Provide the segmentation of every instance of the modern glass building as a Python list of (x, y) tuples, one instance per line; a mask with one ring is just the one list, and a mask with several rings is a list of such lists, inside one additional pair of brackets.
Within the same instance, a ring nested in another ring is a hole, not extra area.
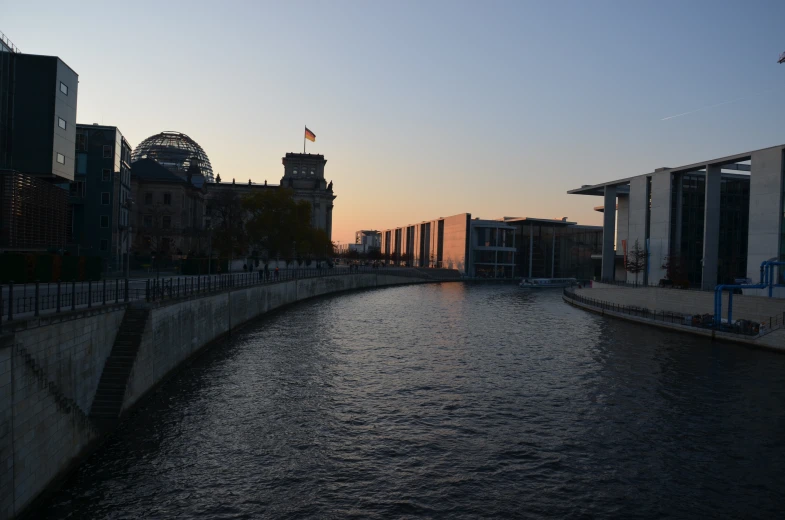
[(505, 222), (515, 228), (516, 241), (518, 245), (517, 272), (522, 276), (530, 278), (574, 278), (584, 280), (596, 279), (599, 274), (599, 262), (595, 260), (600, 251), (603, 227), (582, 225), (562, 219), (516, 218), (505, 217)]
[(131, 147), (118, 129), (112, 126), (77, 124), (75, 151), (76, 162), (74, 182), (70, 183), (70, 202), (72, 210), (72, 225), (71, 234), (76, 253), (103, 257), (105, 270), (123, 273), (128, 267), (128, 258), (131, 245), (130, 210), (131, 204)]
[(78, 75), (57, 57), (23, 54), (0, 32), (0, 178), (0, 251), (56, 251), (65, 249), (69, 219), (67, 186), (74, 176), (74, 148), (78, 82)]
[(382, 231), (382, 255), (393, 265), (405, 265), (417, 267), (439, 267), (456, 269), (471, 278), (572, 277), (590, 280), (599, 274), (598, 262), (591, 257), (599, 254), (603, 228), (596, 226), (581, 226), (565, 220), (507, 217), (494, 220), (473, 219), (468, 212), (458, 215)]
[[(583, 187), (567, 192), (573, 194), (603, 196), (604, 204), (597, 209), (604, 212), (601, 279), (625, 280), (624, 262), (627, 250), (637, 241), (645, 251), (647, 263), (643, 276), (644, 283), (656, 284), (665, 278), (676, 284), (713, 289), (717, 284), (732, 283), (738, 279), (748, 278), (758, 282), (761, 262), (776, 259), (785, 259), (785, 195), (784, 164), (785, 144), (677, 167), (659, 168), (650, 173)], [(778, 277), (785, 280), (785, 269), (778, 269)]]

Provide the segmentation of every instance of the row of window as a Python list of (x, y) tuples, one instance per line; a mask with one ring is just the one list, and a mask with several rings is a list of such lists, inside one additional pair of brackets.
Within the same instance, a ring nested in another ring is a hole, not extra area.
[[(163, 205), (171, 205), (172, 199), (171, 193), (163, 193)], [(149, 205), (153, 204), (153, 193), (149, 192), (145, 192), (145, 205)]]
[[(76, 136), (76, 144), (75, 142), (76, 151), (87, 152), (87, 135), (82, 131), (78, 129)], [(112, 158), (113, 154), (113, 145), (103, 145), (102, 154), (103, 158)], [(66, 123), (63, 119), (58, 117), (58, 126), (63, 129), (67, 128), (66, 127)], [(130, 154), (129, 157), (130, 160)]]
[[(162, 229), (171, 229), (171, 216), (165, 215), (161, 217), (161, 225)], [(144, 215), (144, 228), (150, 228), (154, 227), (154, 220), (152, 215)]]
[[(303, 175), (307, 174), (308, 172), (309, 171), (304, 168), (301, 170), (299, 170)], [(294, 170), (293, 168), (293, 175), (298, 175), (298, 170), (296, 167)], [(310, 171), (310, 175), (314, 175), (315, 173), (315, 169), (311, 168)]]
[[(62, 165), (65, 165), (65, 156), (60, 153), (56, 153), (56, 162)], [(65, 130), (67, 126), (66, 121), (62, 118), (58, 116), (58, 124), (59, 128)], [(60, 84), (60, 90), (63, 94), (68, 95), (68, 86), (61, 81)]]
[[(84, 197), (86, 192), (86, 182), (81, 180), (70, 183), (70, 194), (75, 196)], [(111, 181), (111, 170), (107, 169), (103, 169), (101, 179), (103, 181)], [(122, 199), (120, 203), (124, 202)], [(60, 160), (58, 157), (58, 163)], [(102, 200), (104, 195), (102, 194)]]

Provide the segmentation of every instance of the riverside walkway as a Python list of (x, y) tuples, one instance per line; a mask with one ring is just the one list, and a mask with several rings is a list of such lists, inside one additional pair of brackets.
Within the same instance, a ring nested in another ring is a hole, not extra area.
[(396, 276), (408, 276), (437, 280), (456, 280), (456, 271), (447, 269), (409, 268), (388, 267), (380, 268), (360, 267), (355, 270), (336, 268), (308, 268), (280, 269), (276, 275), (275, 270), (206, 275), (106, 279), (94, 281), (34, 283), (16, 284), (12, 283), (0, 284), (0, 323), (44, 315), (137, 301), (158, 301), (177, 297), (190, 296), (256, 285), (280, 283), (296, 279), (331, 277), (362, 273), (377, 273)]
[(696, 323), (692, 317), (707, 313), (713, 296), (711, 292), (693, 292), (674, 289), (643, 288), (639, 289), (618, 288), (609, 290), (599, 289), (564, 289), (563, 300), (571, 305), (592, 312), (667, 329), (774, 350), (785, 353), (785, 309), (780, 308), (785, 302), (759, 297), (748, 296), (746, 303), (741, 296), (735, 297), (743, 302), (738, 313), (734, 310), (734, 316), (755, 321), (760, 324), (760, 328), (755, 332), (736, 330), (726, 327), (721, 330), (705, 325), (701, 322)]

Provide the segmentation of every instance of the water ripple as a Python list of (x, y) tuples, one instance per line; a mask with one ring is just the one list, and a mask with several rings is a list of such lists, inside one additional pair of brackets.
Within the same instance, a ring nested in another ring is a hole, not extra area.
[(41, 514), (41, 518), (519, 518), (773, 518), (783, 509), (785, 482), (785, 357), (606, 319), (568, 307), (556, 293), (524, 292), (514, 287), (446, 284), (394, 288), (316, 299), (268, 317), (198, 359), (158, 392), (108, 443), (87, 460)]

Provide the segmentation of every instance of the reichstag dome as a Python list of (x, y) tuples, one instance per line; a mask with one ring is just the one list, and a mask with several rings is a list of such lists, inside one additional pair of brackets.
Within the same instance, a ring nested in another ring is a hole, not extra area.
[(184, 179), (188, 170), (195, 160), (206, 182), (214, 182), (213, 171), (208, 157), (200, 145), (187, 135), (179, 132), (165, 131), (149, 137), (140, 143), (134, 150), (132, 156), (132, 162), (147, 158), (152, 159)]

